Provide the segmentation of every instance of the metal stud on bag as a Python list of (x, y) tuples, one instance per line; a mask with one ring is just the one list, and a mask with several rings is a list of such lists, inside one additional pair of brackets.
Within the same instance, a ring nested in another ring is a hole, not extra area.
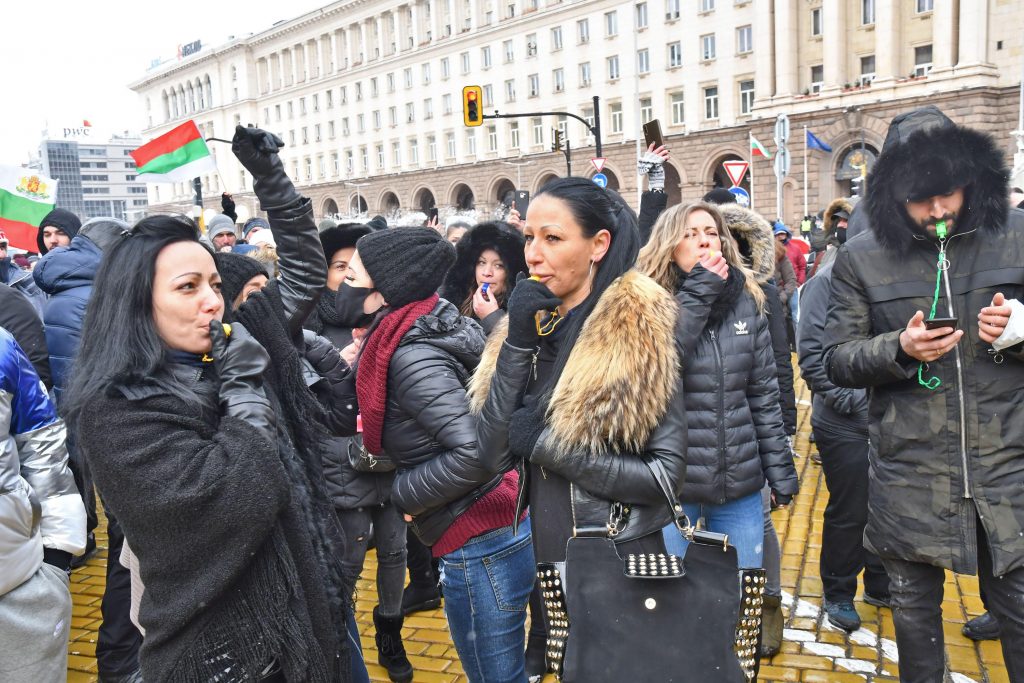
[(759, 655), (758, 650), (763, 604), (763, 597), (766, 585), (766, 575), (764, 569), (744, 569), (739, 572), (742, 595), (736, 632), (734, 649), (746, 679), (750, 682), (755, 681), (755, 665)]
[(661, 554), (651, 553), (647, 554), (628, 554), (626, 561), (625, 575), (634, 578), (669, 578), (681, 576), (683, 571), (681, 558), (674, 555), (661, 553)]
[(551, 563), (538, 563), (537, 575), (548, 620), (548, 630), (545, 656), (547, 669), (560, 678), (563, 670), (563, 663), (569, 630), (569, 621), (561, 573), (557, 566)]

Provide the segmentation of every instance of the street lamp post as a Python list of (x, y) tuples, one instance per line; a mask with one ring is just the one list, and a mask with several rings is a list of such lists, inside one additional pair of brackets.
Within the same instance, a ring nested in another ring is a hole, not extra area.
[[(346, 181), (344, 185), (356, 188), (357, 205), (355, 214), (358, 215), (362, 213), (362, 202), (360, 192), (360, 188), (366, 187), (370, 185), (370, 183), (361, 183)], [(368, 210), (368, 201), (367, 203), (367, 212)]]
[(522, 189), (521, 177), (521, 173), (522, 167), (526, 166), (533, 165), (534, 161), (504, 161), (503, 159), (502, 163), (509, 165), (515, 166), (517, 170), (517, 176), (516, 189)]

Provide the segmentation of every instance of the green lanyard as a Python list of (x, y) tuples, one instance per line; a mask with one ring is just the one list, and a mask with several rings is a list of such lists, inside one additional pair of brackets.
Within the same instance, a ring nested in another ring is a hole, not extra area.
[[(937, 311), (937, 305), (939, 300), (941, 287), (941, 277), (943, 269), (946, 264), (944, 241), (947, 235), (947, 230), (945, 221), (941, 221), (936, 224), (936, 233), (941, 243), (937, 265), (936, 284), (929, 319), (933, 319)], [(925, 363), (920, 361), (918, 372), (918, 381), (921, 386), (933, 391), (937, 390), (942, 384), (941, 379), (935, 376), (932, 376), (926, 380), (923, 376)]]

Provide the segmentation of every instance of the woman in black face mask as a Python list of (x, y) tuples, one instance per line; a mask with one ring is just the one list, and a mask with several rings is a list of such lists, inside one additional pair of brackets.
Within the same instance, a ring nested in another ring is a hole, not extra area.
[(422, 542), (440, 559), (445, 611), (450, 632), (470, 683), (520, 683), (526, 680), (524, 655), (526, 605), (535, 581), (529, 522), (524, 513), (515, 529), (518, 472), (496, 474), (483, 467), (478, 457), (476, 419), (470, 413), (465, 391), (485, 344), (482, 328), (435, 293), (456, 258), (454, 247), (429, 228), (400, 228), (361, 237), (336, 300), (340, 317), (354, 325), (360, 316), (376, 315), (360, 346), (349, 402), (361, 414), (365, 449), (373, 454), (386, 454), (397, 468), (391, 498)]
[[(393, 466), (386, 465), (381, 461), (362, 458), (363, 443), (361, 434), (343, 437), (334, 436), (325, 440), (322, 449), (323, 472), (328, 494), (345, 533), (346, 545), (340, 564), (348, 585), (354, 586), (363, 568), (372, 526), (377, 550), (377, 592), (379, 603), (374, 613), (379, 663), (386, 669), (392, 681), (410, 681), (414, 672), (401, 640), (403, 590), (406, 566), (406, 524), (391, 502), (391, 490), (394, 479)], [(355, 255), (357, 241), (372, 231), (369, 227), (361, 225), (344, 225), (324, 230), (320, 235), (327, 266), (327, 282), (314, 312), (306, 324), (308, 338), (313, 333), (326, 337), (339, 350), (343, 350), (348, 364), (354, 364), (360, 342), (382, 304), (379, 294), (371, 298), (373, 288), (353, 286), (351, 279), (365, 272)], [(371, 313), (363, 311), (368, 299)]]

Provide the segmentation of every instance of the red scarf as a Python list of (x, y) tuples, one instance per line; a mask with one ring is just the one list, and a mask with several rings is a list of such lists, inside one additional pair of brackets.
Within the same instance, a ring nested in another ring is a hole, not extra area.
[(390, 312), (382, 319), (367, 341), (360, 355), (356, 381), (356, 391), (363, 427), (363, 444), (370, 453), (380, 454), (384, 451), (381, 443), (385, 414), (388, 372), (392, 356), (404, 336), (419, 318), (432, 312), (439, 299), (436, 293), (429, 298), (411, 303)]

